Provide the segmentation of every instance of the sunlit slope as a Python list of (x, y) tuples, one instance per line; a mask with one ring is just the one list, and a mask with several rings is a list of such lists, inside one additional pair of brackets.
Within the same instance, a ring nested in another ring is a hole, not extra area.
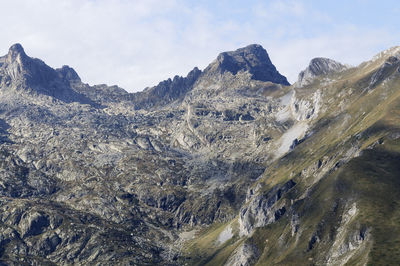
[[(398, 58), (393, 56), (399, 48), (393, 48), (377, 56), (373, 60), (342, 72), (319, 78), (307, 86), (295, 89), (297, 97), (308, 97), (319, 90), (322, 95), (321, 111), (313, 122), (308, 136), (304, 139), (287, 155), (271, 163), (263, 175), (253, 187), (254, 192), (250, 195), (237, 218), (231, 223), (207, 231), (188, 243), (187, 255), (189, 263), (214, 265), (231, 264), (233, 257), (239, 263), (266, 265), (395, 265), (400, 259), (400, 138), (400, 63)], [(224, 243), (217, 241), (221, 233), (228, 226), (232, 227), (233, 237)], [(244, 223), (252, 229), (248, 234), (240, 232), (238, 223)], [(259, 217), (269, 212), (275, 214), (275, 219), (260, 221)], [(255, 210), (248, 219), (243, 218), (243, 213), (252, 208)], [(296, 183), (288, 189), (283, 189), (288, 182)], [(197, 260), (201, 255), (208, 259)], [(267, 207), (257, 209), (257, 205)]]

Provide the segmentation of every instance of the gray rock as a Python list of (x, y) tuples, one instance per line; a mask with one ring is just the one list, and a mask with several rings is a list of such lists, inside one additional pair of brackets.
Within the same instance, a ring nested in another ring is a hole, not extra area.
[(246, 242), (235, 249), (235, 250), (229, 258), (225, 264), (227, 266), (249, 266), (254, 265), (257, 261), (260, 255), (260, 253), (256, 246), (253, 244)]
[(323, 75), (331, 74), (337, 72), (343, 71), (344, 70), (348, 68), (344, 65), (338, 62), (331, 59), (325, 58), (315, 58), (313, 59), (312, 59), (308, 66), (305, 70), (301, 71), (298, 77), (298, 81), (296, 82), (296, 86), (298, 87), (302, 87), (307, 85), (311, 83), (316, 77)]
[(392, 71), (395, 71), (395, 68), (399, 67), (400, 63), (400, 55), (396, 55), (398, 56), (390, 56), (378, 70), (374, 72), (371, 78), (370, 83), (367, 89), (371, 89), (377, 86), (383, 82), (390, 75)]
[(89, 99), (73, 90), (65, 81), (66, 77), (73, 78), (80, 80), (75, 71), (66, 68), (62, 69), (58, 72), (47, 65), (42, 61), (40, 59), (32, 58), (26, 55), (23, 48), (20, 44), (15, 44), (10, 47), (8, 54), (0, 59), (1, 64), (0, 74), (2, 77), (2, 85), (8, 88), (27, 91), (31, 93), (43, 94), (67, 102), (78, 102), (86, 104), (93, 104)]
[(297, 184), (294, 181), (290, 180), (283, 185), (275, 187), (266, 194), (262, 194), (254, 195), (244, 207), (240, 211), (239, 221), (239, 225), (240, 235), (245, 236), (249, 235), (253, 232), (255, 228), (265, 226), (278, 220), (286, 213), (287, 208), (284, 202), (277, 203), (286, 192), (287, 192)]
[(61, 78), (67, 81), (75, 81), (80, 82), (81, 80), (79, 76), (74, 69), (66, 65), (65, 65), (61, 67), (63, 68), (56, 69), (56, 70)]
[[(91, 86), (82, 82), (75, 71), (67, 66), (54, 70), (38, 59), (28, 57), (20, 45), (14, 45), (6, 56), (0, 58), (0, 261), (17, 265), (23, 256), (27, 265), (60, 264), (170, 265), (185, 264), (185, 255), (178, 237), (183, 230), (203, 229), (213, 223), (229, 223), (239, 215), (239, 234), (234, 226), (231, 241), (243, 241), (229, 259), (230, 264), (253, 265), (264, 251), (257, 248), (250, 240), (255, 229), (279, 221), (286, 216), (291, 219), (285, 235), (280, 236), (278, 243), (283, 250), (291, 232), (296, 239), (302, 237), (304, 213), (296, 207), (309, 200), (315, 186), (328, 172), (332, 172), (359, 154), (363, 135), (349, 136), (355, 143), (340, 139), (334, 154), (327, 159), (310, 158), (309, 162), (299, 164), (302, 168), (279, 177), (293, 180), (266, 190), (267, 174), (276, 169), (296, 164), (304, 146), (310, 144), (317, 146), (315, 135), (302, 133), (291, 138), (298, 125), (306, 125), (307, 133), (337, 125), (338, 120), (344, 125), (338, 130), (345, 129), (353, 122), (350, 115), (338, 112), (348, 107), (345, 102), (338, 108), (326, 97), (337, 92), (311, 87), (304, 90), (286, 86), (288, 81), (274, 67), (266, 51), (260, 45), (253, 45), (231, 52), (223, 53), (203, 71), (195, 68), (185, 77), (175, 77), (138, 93), (129, 93), (117, 86), (97, 85)], [(326, 79), (341, 66), (323, 60), (309, 67), (310, 76)], [(393, 74), (397, 63), (393, 57), (377, 80)], [(360, 231), (356, 230), (347, 243), (362, 245)], [(322, 232), (312, 245), (314, 252), (324, 240)], [(276, 155), (284, 141), (288, 140), (288, 150), (281, 154)], [(296, 185), (294, 179), (302, 185), (292, 193), (291, 189)], [(315, 157), (316, 150), (305, 151)], [(337, 245), (346, 249), (346, 241)], [(306, 235), (307, 242), (312, 240), (312, 235)], [(326, 113), (329, 106), (334, 112)], [(348, 98), (349, 93), (338, 97)]]
[(227, 71), (231, 72), (234, 75), (240, 71), (248, 71), (254, 80), (266, 81), (270, 81), (274, 83), (285, 85), (290, 85), (286, 78), (280, 74), (272, 63), (266, 50), (261, 45), (253, 44), (237, 50), (228, 52), (221, 53), (214, 62), (207, 67), (204, 72), (208, 74), (215, 72), (219, 73), (223, 73)]
[(42, 234), (50, 224), (50, 220), (49, 219), (45, 214), (37, 212), (29, 212), (23, 214), (19, 223), (19, 229), (22, 237), (25, 237)]
[(154, 107), (159, 108), (183, 97), (186, 93), (192, 89), (195, 83), (201, 75), (202, 71), (201, 71), (196, 67), (188, 73), (186, 77), (175, 76), (173, 79), (169, 79), (161, 82), (156, 86), (150, 88), (146, 88), (144, 91), (130, 94), (125, 96), (124, 98), (127, 99), (134, 104), (136, 110), (137, 109), (150, 108)]

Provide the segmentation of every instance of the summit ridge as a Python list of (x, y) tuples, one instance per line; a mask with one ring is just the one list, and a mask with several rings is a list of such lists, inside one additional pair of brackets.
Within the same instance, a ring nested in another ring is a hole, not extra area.
[(351, 68), (328, 58), (315, 58), (299, 76), (299, 80), (291, 86), (278, 71), (262, 46), (255, 44), (219, 54), (203, 71), (195, 67), (185, 76), (175, 76), (137, 93), (130, 93), (117, 86), (85, 84), (72, 67), (66, 66), (54, 69), (41, 60), (27, 56), (21, 45), (15, 43), (0, 61), (0, 265), (95, 265), (99, 264), (126, 265), (396, 265), (400, 260), (400, 211), (400, 125), (400, 59), (397, 48), (382, 53), (379, 57)]

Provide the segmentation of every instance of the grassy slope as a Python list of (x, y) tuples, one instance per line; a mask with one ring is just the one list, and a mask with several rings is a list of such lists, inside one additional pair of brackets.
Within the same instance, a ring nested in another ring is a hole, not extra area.
[[(367, 260), (372, 265), (392, 265), (400, 259), (400, 141), (392, 139), (390, 135), (395, 132), (400, 132), (400, 82), (398, 73), (396, 78), (369, 91), (365, 90), (373, 74), (381, 64), (382, 59), (379, 62), (359, 69), (352, 69), (342, 75), (338, 82), (326, 88), (333, 97), (343, 91), (350, 91), (342, 97), (337, 96), (330, 106), (330, 111), (321, 116), (315, 127), (315, 134), (296, 148), (293, 152), (269, 167), (262, 182), (265, 192), (274, 185), (294, 178), (298, 184), (295, 189), (280, 200), (295, 200), (293, 207), (300, 216), (300, 232), (292, 237), (289, 214), (276, 223), (258, 229), (248, 241), (253, 241), (262, 252), (258, 265), (310, 265), (322, 263), (324, 258), (330, 249), (343, 219), (343, 214), (348, 208), (350, 202), (356, 202), (358, 213), (355, 220), (351, 220), (346, 226), (349, 233), (364, 228), (368, 228), (371, 236), (362, 251), (353, 255), (348, 262), (349, 265), (364, 264)], [(212, 229), (191, 244), (197, 250), (188, 250), (193, 254), (202, 254), (203, 260), (192, 260), (200, 264), (221, 265), (238, 244), (242, 243), (243, 239), (236, 238), (217, 248), (214, 243), (223, 227), (216, 230)], [(337, 170), (327, 175), (311, 188), (311, 181), (300, 175), (301, 171), (325, 156), (338, 163), (348, 149), (356, 145), (363, 150), (360, 156), (352, 159)], [(351, 103), (345, 111), (337, 112), (337, 107), (340, 101)], [(319, 240), (310, 251), (309, 243), (312, 235), (318, 235)], [(214, 252), (205, 251), (199, 243), (203, 243), (204, 235), (214, 239), (206, 242), (207, 249)], [(389, 77), (397, 71), (397, 67), (385, 69), (384, 76)], [(307, 198), (295, 201), (306, 189), (311, 189)], [(346, 114), (352, 119), (346, 124), (342, 121)]]

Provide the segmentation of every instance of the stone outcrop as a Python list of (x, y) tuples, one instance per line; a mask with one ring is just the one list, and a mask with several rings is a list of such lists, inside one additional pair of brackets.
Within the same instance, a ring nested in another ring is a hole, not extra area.
[(248, 243), (246, 242), (235, 249), (235, 250), (225, 264), (227, 266), (249, 266), (254, 265), (257, 261), (260, 255), (260, 252), (254, 244)]
[(41, 60), (27, 56), (23, 48), (20, 44), (15, 44), (10, 47), (8, 54), (0, 59), (1, 64), (0, 68), (1, 82), (1, 87), (16, 90), (23, 90), (34, 94), (50, 96), (65, 102), (78, 102), (84, 104), (94, 104), (90, 99), (72, 89), (67, 81), (73, 79), (80, 80), (79, 77), (73, 69), (68, 67), (64, 67), (59, 70), (55, 70), (47, 65)]
[(204, 72), (209, 74), (212, 73), (223, 73), (227, 71), (235, 75), (240, 71), (249, 72), (253, 80), (270, 81), (277, 84), (290, 85), (286, 78), (280, 74), (272, 63), (266, 50), (261, 45), (254, 44), (233, 51), (221, 53), (214, 62), (207, 67)]
[(305, 98), (298, 98), (296, 97), (296, 93), (294, 93), (291, 99), (290, 106), (291, 111), (294, 118), (298, 121), (302, 121), (311, 120), (317, 118), (321, 108), (321, 103), (322, 99), (321, 98), (322, 93), (319, 89), (312, 94), (307, 96), (309, 97)]
[(239, 225), (240, 235), (248, 235), (252, 233), (255, 228), (265, 226), (278, 220), (286, 213), (287, 209), (285, 202), (278, 202), (284, 194), (288, 192), (288, 191), (297, 184), (291, 180), (281, 186), (277, 186), (272, 189), (266, 194), (259, 194), (252, 197), (249, 201), (240, 211), (239, 221)]
[(151, 108), (154, 107), (158, 108), (174, 101), (183, 97), (186, 93), (192, 89), (195, 83), (203, 72), (196, 67), (188, 73), (186, 77), (175, 76), (173, 79), (169, 79), (161, 82), (156, 86), (150, 88), (146, 88), (144, 91), (131, 94), (126, 97), (135, 104), (135, 109)]
[(313, 59), (312, 59), (308, 66), (305, 70), (301, 71), (298, 77), (298, 81), (296, 82), (296, 86), (298, 87), (302, 87), (311, 83), (316, 77), (342, 71), (348, 68), (344, 65), (338, 62), (331, 59), (325, 58), (315, 58)]
[[(231, 80), (234, 71), (231, 67), (215, 73), (221, 81), (214, 83), (205, 72), (195, 68), (185, 77), (175, 77), (138, 93), (129, 93), (116, 86), (99, 85), (93, 86), (83, 83), (73, 68), (67, 66), (54, 70), (41, 61), (27, 56), (21, 45), (14, 45), (6, 56), (0, 58), (0, 110), (2, 144), (0, 155), (0, 195), (10, 200), (0, 204), (4, 232), (3, 237), (7, 256), (43, 257), (46, 263), (74, 263), (118, 260), (120, 263), (161, 262), (165, 253), (179, 253), (168, 248), (179, 230), (231, 220), (244, 202), (248, 185), (263, 173), (268, 150), (261, 148), (268, 144), (264, 139), (267, 132), (255, 133), (253, 129), (266, 119), (273, 119), (265, 105), (264, 89), (273, 86), (277, 91), (283, 86), (263, 80), (267, 74), (278, 75), (262, 46), (246, 48), (243, 55), (229, 53), (240, 67)], [(126, 243), (118, 250), (113, 239)], [(247, 89), (242, 86), (247, 83), (256, 82)], [(261, 147), (257, 153), (251, 153), (257, 146)], [(237, 151), (247, 155), (237, 157)], [(216, 89), (219, 95), (213, 95)]]
[[(303, 87), (289, 86), (286, 79), (275, 68), (265, 50), (260, 45), (252, 45), (230, 52), (223, 53), (203, 71), (195, 68), (185, 77), (174, 77), (137, 93), (130, 93), (117, 86), (84, 84), (73, 68), (66, 66), (54, 70), (38, 59), (29, 57), (20, 45), (13, 45), (6, 56), (0, 57), (0, 264), (21, 265), (21, 258), (26, 265), (110, 264), (115, 265), (182, 265), (203, 262), (218, 265), (253, 265), (257, 263), (292, 265), (323, 264), (339, 265), (360, 259), (364, 265), (370, 257), (372, 262), (382, 262), (376, 252), (387, 248), (387, 243), (397, 243), (393, 212), (398, 201), (398, 150), (394, 143), (399, 139), (397, 115), (399, 60), (389, 53), (374, 61), (342, 73), (345, 66), (327, 59), (314, 59), (302, 77)], [(345, 80), (352, 71), (357, 74), (353, 80)], [(384, 233), (385, 239), (376, 234), (376, 227)], [(396, 259), (396, 251), (384, 259)], [(388, 218), (375, 217), (374, 212)], [(374, 90), (368, 92), (370, 81)]]

